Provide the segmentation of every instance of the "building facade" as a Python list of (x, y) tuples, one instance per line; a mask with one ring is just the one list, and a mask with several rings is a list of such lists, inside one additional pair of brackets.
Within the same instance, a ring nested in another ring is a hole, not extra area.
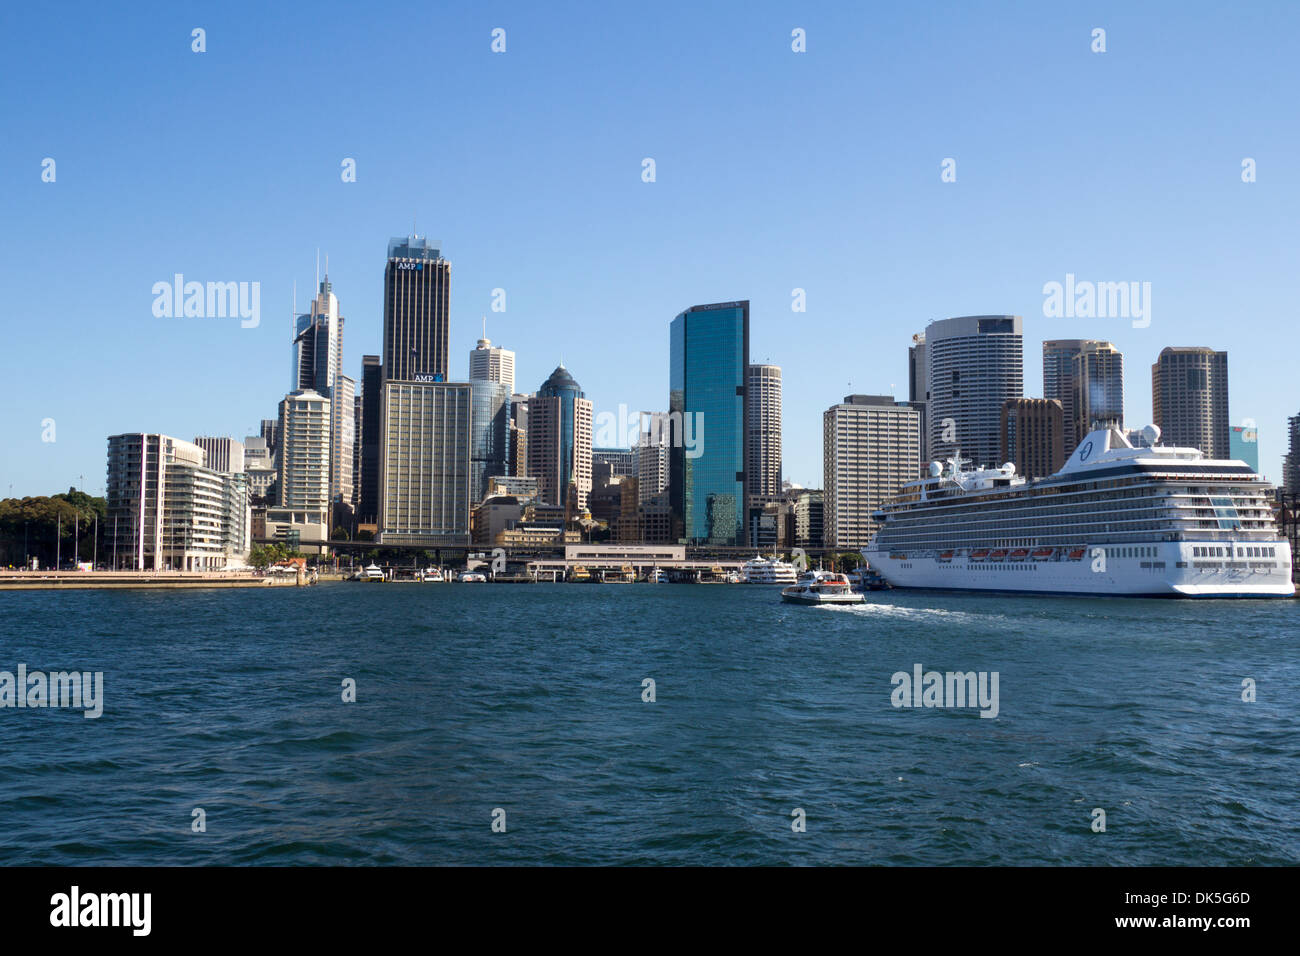
[(747, 463), (746, 472), (749, 477), (749, 492), (751, 496), (772, 496), (780, 493), (782, 485), (782, 375), (780, 366), (768, 364), (748, 365), (746, 391)]
[(1214, 459), (1230, 458), (1230, 438), (1227, 352), (1198, 347), (1165, 347), (1152, 367), (1153, 416), (1162, 433), (1161, 443), (1168, 446), (1199, 448), (1206, 457)]
[(442, 257), (440, 243), (416, 236), (389, 240), (385, 277), (382, 373), (384, 381), (431, 382), (447, 382), (448, 375), (450, 263)]
[(877, 527), (871, 515), (900, 491), (905, 482), (916, 480), (920, 470), (920, 411), (907, 403), (897, 403), (891, 396), (852, 395), (824, 412), (824, 468), (823, 515), (824, 541), (826, 547), (859, 549), (867, 544)]
[(1057, 399), (1022, 398), (1007, 401), (1002, 408), (1000, 427), (1002, 461), (1014, 463), (1019, 474), (1032, 478), (1053, 475), (1063, 467), (1066, 459), (1064, 451), (1064, 409)]
[(929, 456), (935, 458), (951, 458), (959, 453), (977, 466), (994, 465), (1000, 453), (999, 430), (1002, 406), (1007, 400), (1023, 398), (1023, 321), (1018, 315), (964, 316), (932, 322), (925, 331), (929, 386)]
[(486, 336), (484, 324), (484, 336), (477, 343), (476, 347), (470, 354), (469, 377), (471, 381), (480, 380), (502, 383), (506, 386), (510, 395), (514, 394), (515, 384), (515, 352), (499, 347), (494, 347)]
[[(1080, 440), (1095, 428), (1110, 425), (1122, 430), (1124, 426), (1123, 354), (1109, 342), (1085, 342), (1071, 360), (1072, 411), (1075, 419), (1072, 431)], [(1066, 454), (1072, 453), (1073, 447)]]
[(245, 446), (240, 442), (230, 437), (215, 437), (197, 436), (193, 443), (205, 451), (207, 467), (219, 472), (237, 473), (245, 471)]
[(527, 404), (527, 475), (537, 478), (541, 498), (546, 504), (563, 505), (569, 500), (569, 486), (575, 488), (577, 508), (585, 508), (587, 496), (592, 489), (592, 444), (593, 406), (569, 371), (560, 364)]
[(749, 354), (749, 302), (745, 300), (690, 307), (673, 319), (670, 328), (669, 454), (669, 497), (675, 534), (680, 543), (695, 545), (748, 546), (746, 510), (749, 495), (747, 405)]
[(506, 383), (487, 380), (471, 380), (471, 482), (470, 487), (471, 501), (476, 505), (484, 499), (490, 479), (508, 475), (510, 458), (510, 397), (513, 391)]
[(387, 381), (382, 388), (383, 456), (380, 463), (379, 542), (437, 547), (469, 544), (471, 499), (472, 387), (467, 383), (424, 383)]
[(157, 433), (130, 433), (108, 437), (105, 532), (111, 566), (116, 570), (166, 570), (199, 571), (225, 570), (244, 566), (249, 547), (249, 508), (247, 484), (243, 473), (219, 472), (207, 466), (205, 450), (197, 445)]
[(362, 361), (361, 425), (360, 442), (360, 460), (357, 519), (360, 524), (374, 525), (378, 522), (380, 489), (379, 481), (382, 420), (382, 368), (380, 356), (364, 355)]
[(299, 390), (289, 394), (280, 403), (281, 448), (278, 456), (277, 505), (268, 511), (268, 532), (276, 537), (297, 536), (300, 540), (323, 541), (329, 538), (331, 437), (332, 411), (330, 399), (313, 390)]

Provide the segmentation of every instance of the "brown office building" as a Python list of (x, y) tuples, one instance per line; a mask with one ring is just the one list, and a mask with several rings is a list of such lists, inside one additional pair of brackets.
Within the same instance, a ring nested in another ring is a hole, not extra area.
[(1049, 476), (1057, 472), (1065, 463), (1064, 440), (1064, 412), (1061, 401), (1055, 399), (1021, 398), (1003, 402), (1000, 419), (1000, 442), (1002, 460), (1014, 463), (1019, 474), (1032, 478)]

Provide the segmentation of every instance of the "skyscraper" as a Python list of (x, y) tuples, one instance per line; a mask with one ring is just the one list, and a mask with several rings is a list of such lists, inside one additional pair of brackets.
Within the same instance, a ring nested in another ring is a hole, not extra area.
[(351, 505), (354, 495), (355, 397), (356, 380), (340, 373), (335, 379), (330, 395), (332, 413), (330, 497), (332, 502)]
[(1018, 473), (1026, 477), (1045, 477), (1056, 473), (1065, 464), (1064, 443), (1064, 412), (1060, 401), (1055, 399), (1022, 398), (1009, 400), (1003, 406), (1000, 424), (1001, 452), (999, 457), (1016, 465)]
[(529, 476), (537, 478), (540, 500), (547, 504), (566, 505), (570, 484), (575, 487), (577, 506), (583, 509), (592, 486), (592, 430), (593, 406), (567, 369), (560, 364), (527, 404), (527, 471)]
[(291, 383), (290, 390), (313, 390), (328, 397), (341, 368), (341, 344), (344, 320), (339, 314), (338, 303), (327, 274), (318, 287), (318, 293), (309, 306), (309, 311), (296, 317)]
[(1283, 480), (1282, 485), (1284, 493), (1290, 495), (1300, 495), (1300, 414), (1288, 418), (1287, 430), (1288, 434), (1288, 451), (1283, 460)]
[(440, 243), (416, 236), (394, 238), (389, 242), (385, 276), (383, 344), (383, 381), (446, 382), (448, 377), (450, 263), (441, 256)]
[(1122, 430), (1124, 415), (1123, 355), (1110, 342), (1083, 342), (1079, 351), (1071, 357), (1072, 405), (1075, 420), (1073, 432), (1081, 441), (1096, 425), (1110, 424)]
[(486, 380), (471, 380), (471, 481), (470, 485), (471, 503), (475, 506), (482, 502), (490, 478), (509, 475), (510, 405), (511, 390), (505, 383)]
[(1227, 353), (1199, 347), (1165, 347), (1152, 367), (1153, 409), (1155, 421), (1162, 431), (1161, 441), (1164, 445), (1199, 448), (1206, 457), (1223, 460), (1230, 456), (1230, 450)]
[(357, 518), (360, 524), (374, 524), (378, 522), (380, 489), (380, 462), (383, 396), (382, 391), (382, 369), (380, 357), (375, 355), (365, 355), (362, 359), (362, 422), (360, 442), (360, 483)]
[(929, 364), (925, 332), (912, 335), (912, 344), (909, 348), (909, 388), (908, 397), (909, 403), (921, 413), (921, 459), (923, 463), (931, 460), (929, 445)]
[(283, 525), (285, 531), (296, 531), (303, 539), (322, 540), (327, 538), (330, 497), (331, 411), (330, 399), (313, 390), (300, 390), (289, 393), (280, 403), (281, 448), (278, 457), (278, 503), (275, 509), (268, 509), (267, 525)]
[[(1001, 410), (1005, 401), (1023, 397), (1023, 318), (1008, 314), (951, 318), (930, 323), (925, 332), (930, 397), (929, 412), (929, 456), (946, 459), (959, 452), (976, 466), (999, 464)], [(827, 509), (831, 508), (828, 485)]]
[(745, 300), (690, 307), (674, 318), (670, 326), (670, 446), (669, 493), (675, 537), (688, 544), (747, 546), (748, 540), (746, 515), (750, 478), (746, 470), (749, 459), (746, 392), (749, 361), (749, 301)]
[(900, 491), (904, 482), (916, 480), (920, 470), (920, 411), (907, 403), (896, 402), (891, 396), (850, 395), (823, 413), (824, 492), (823, 497), (823, 526), (825, 546), (835, 548), (859, 548), (866, 545), (877, 526), (871, 514)]
[(382, 444), (379, 537), (380, 543), (437, 546), (463, 546), (469, 543), (470, 519), (472, 388), (468, 383), (421, 383), (388, 380), (382, 388), (383, 439)]
[[(1075, 359), (1085, 348), (1094, 347), (1114, 348), (1110, 343), (1099, 340), (1066, 339), (1044, 341), (1042, 346), (1043, 356), (1043, 398), (1060, 400), (1064, 417), (1064, 454), (1068, 460), (1083, 435), (1077, 433), (1078, 414), (1075, 405)], [(1121, 406), (1122, 410), (1122, 384), (1121, 380)]]
[(782, 382), (781, 367), (769, 364), (748, 365), (746, 396), (747, 422), (747, 459), (746, 472), (749, 478), (749, 495), (754, 496), (772, 496), (780, 494), (782, 477)]
[(499, 347), (493, 347), (486, 335), (484, 319), (484, 335), (477, 343), (476, 348), (470, 352), (470, 381), (481, 380), (502, 383), (507, 386), (508, 394), (513, 394), (515, 386), (515, 352)]

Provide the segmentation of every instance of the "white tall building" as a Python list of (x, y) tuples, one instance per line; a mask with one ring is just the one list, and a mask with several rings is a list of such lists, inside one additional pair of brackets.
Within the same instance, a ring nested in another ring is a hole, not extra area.
[(916, 480), (920, 469), (920, 441), (921, 411), (907, 403), (897, 403), (889, 396), (850, 395), (824, 413), (824, 472), (823, 529), (825, 546), (836, 548), (861, 548), (867, 544), (876, 527), (871, 514), (900, 491), (905, 482)]
[(499, 347), (494, 347), (486, 336), (484, 319), (484, 334), (470, 354), (470, 380), (482, 380), (503, 383), (508, 387), (508, 394), (513, 394), (515, 387), (515, 352)]
[(331, 435), (330, 500), (350, 505), (354, 495), (355, 483), (356, 383), (351, 377), (341, 374), (336, 377), (330, 398), (332, 419)]
[(314, 390), (298, 390), (287, 395), (280, 404), (280, 448), (278, 454), (278, 505), (267, 512), (268, 532), (279, 536), (296, 530), (302, 540), (322, 540), (327, 538), (330, 496), (331, 426), (331, 401)]
[(249, 548), (249, 509), (245, 475), (216, 470), (208, 466), (206, 452), (199, 445), (156, 433), (128, 433), (108, 438), (105, 538), (109, 543), (110, 567), (121, 570), (170, 570), (203, 571), (242, 567)]

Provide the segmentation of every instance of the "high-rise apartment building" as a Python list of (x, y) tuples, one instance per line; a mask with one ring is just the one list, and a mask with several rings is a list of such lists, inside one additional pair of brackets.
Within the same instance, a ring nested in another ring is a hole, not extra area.
[(276, 535), (297, 534), (301, 540), (326, 540), (329, 534), (331, 438), (332, 412), (330, 399), (313, 390), (298, 390), (288, 394), (280, 403), (281, 448), (278, 457), (278, 501), (276, 507), (267, 511), (268, 532)]
[(768, 364), (753, 364), (748, 366), (746, 396), (747, 460), (746, 473), (749, 478), (749, 495), (769, 497), (780, 493), (782, 480), (782, 375), (780, 366)]
[(929, 455), (934, 458), (951, 458), (959, 452), (976, 466), (996, 465), (1000, 452), (999, 430), (1002, 405), (1008, 400), (1023, 397), (1023, 324), (1021, 316), (989, 315), (952, 318), (930, 323), (925, 333), (929, 386)]
[(871, 514), (901, 490), (903, 483), (916, 480), (920, 470), (920, 411), (907, 403), (900, 403), (888, 396), (850, 395), (823, 413), (824, 460), (823, 518), (825, 546), (835, 548), (862, 548), (878, 527)]
[(1300, 414), (1288, 418), (1288, 451), (1283, 460), (1283, 480), (1282, 485), (1284, 493), (1288, 495), (1300, 495)]
[(332, 286), (327, 276), (318, 285), (318, 293), (309, 306), (309, 311), (296, 317), (292, 367), (291, 390), (313, 390), (329, 398), (336, 378), (340, 373), (342, 362), (342, 339), (344, 320), (339, 313), (338, 301), (332, 290)]
[(331, 432), (330, 502), (351, 506), (354, 494), (355, 408), (355, 379), (341, 374), (336, 377), (331, 396), (332, 427)]
[(1083, 342), (1081, 349), (1071, 357), (1072, 412), (1075, 418), (1073, 432), (1081, 440), (1096, 427), (1112, 425), (1122, 431), (1124, 419), (1123, 355), (1110, 342)]
[(1000, 459), (1015, 464), (1020, 475), (1032, 478), (1049, 476), (1060, 470), (1066, 459), (1064, 451), (1064, 412), (1061, 402), (1055, 399), (1022, 398), (1007, 401), (1003, 406), (1000, 423), (1001, 447)]
[(120, 570), (218, 570), (243, 566), (249, 547), (249, 511), (247, 486), (244, 474), (218, 471), (208, 467), (203, 447), (158, 433), (130, 433), (108, 437), (105, 534), (112, 568)]
[(1230, 456), (1228, 373), (1227, 352), (1198, 347), (1165, 347), (1152, 367), (1153, 408), (1155, 423), (1161, 430), (1161, 443), (1170, 446), (1199, 448), (1207, 458), (1225, 459)]
[(592, 489), (592, 441), (593, 407), (572, 375), (561, 364), (527, 403), (527, 475), (538, 479), (539, 493), (544, 504), (565, 505), (569, 500), (569, 488), (573, 485), (578, 509), (586, 508), (587, 496)]
[(389, 243), (385, 275), (382, 376), (385, 381), (430, 382), (447, 382), (448, 375), (450, 263), (442, 257), (440, 243), (421, 237), (393, 238)]
[(746, 511), (750, 489), (746, 391), (749, 362), (749, 304), (747, 300), (695, 306), (680, 313), (670, 324), (669, 459), (669, 497), (675, 536), (679, 542), (694, 545), (748, 546)]
[(380, 543), (456, 547), (470, 543), (472, 414), (473, 392), (470, 383), (423, 383), (390, 380), (382, 387), (383, 453), (380, 465), (379, 539)]

